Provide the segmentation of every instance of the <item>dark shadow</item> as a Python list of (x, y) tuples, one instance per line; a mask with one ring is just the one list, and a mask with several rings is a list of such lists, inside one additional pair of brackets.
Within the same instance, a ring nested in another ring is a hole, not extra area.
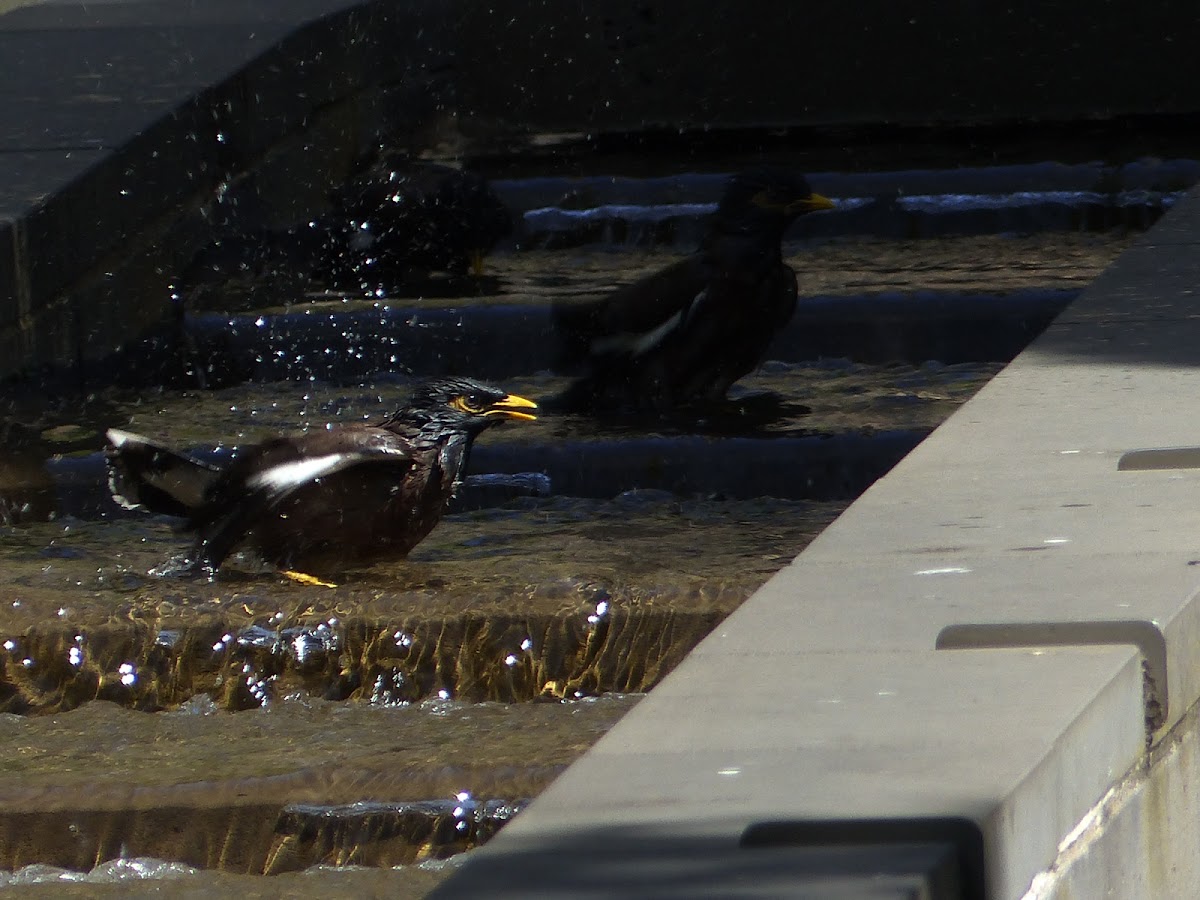
[(831, 851), (854, 846), (921, 844), (953, 847), (955, 851), (954, 864), (949, 868), (958, 876), (958, 895), (965, 900), (983, 900), (985, 893), (985, 871), (983, 835), (976, 823), (965, 818), (914, 818), (906, 819), (825, 821), (782, 821), (761, 823), (748, 827), (742, 838), (742, 847), (798, 847), (825, 848)]
[(430, 895), (430, 900), (478, 896), (494, 898), (579, 897), (666, 898), (874, 898), (921, 897), (938, 900), (983, 898), (982, 841), (974, 824), (963, 820), (911, 820), (873, 823), (774, 823), (752, 826), (740, 840), (664, 833), (664, 829), (647, 826), (574, 830), (558, 838), (539, 838), (535, 846), (516, 840), (485, 849)]

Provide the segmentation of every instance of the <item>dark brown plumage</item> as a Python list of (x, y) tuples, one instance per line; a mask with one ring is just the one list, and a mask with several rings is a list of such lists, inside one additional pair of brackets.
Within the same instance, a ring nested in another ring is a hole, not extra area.
[(798, 298), (794, 271), (783, 263), (780, 244), (785, 228), (800, 214), (833, 207), (830, 200), (812, 192), (804, 178), (791, 172), (763, 169), (735, 175), (730, 182), (697, 252), (598, 301), (556, 304), (554, 318), (567, 362), (582, 362), (586, 371), (558, 401), (567, 410), (666, 409), (700, 399), (722, 399), (732, 384), (759, 365), (773, 335), (791, 319)]
[(265, 230), (227, 236), (203, 250), (191, 264), (185, 279), (190, 282), (212, 282), (243, 271), (312, 279), (343, 288), (368, 289), (395, 285), (436, 272), (481, 274), (483, 256), (514, 228), (511, 214), (483, 176), (441, 165), (418, 162), (389, 153), (371, 163), (332, 194), (329, 212), (283, 230)]
[(353, 564), (404, 556), (434, 528), (462, 480), (472, 442), (485, 429), (506, 418), (531, 420), (535, 403), (468, 378), (442, 378), (417, 386), (409, 403), (378, 425), (354, 424), (330, 430), (272, 439), (244, 450), (223, 468), (190, 458), (131, 433), (110, 429), (107, 455), (113, 496), (123, 505), (182, 517), (197, 539), (190, 552), (155, 570), (155, 574), (194, 574), (211, 578), (231, 551), (246, 545), (283, 570), (334, 571)]
[(334, 194), (334, 211), (311, 224), (309, 229), (321, 235), (326, 247), (317, 275), (339, 282), (352, 278), (361, 283), (402, 279), (409, 272), (445, 271), (453, 274), (482, 273), (482, 257), (501, 239), (513, 230), (512, 216), (482, 176), (432, 163), (415, 163), (403, 157), (384, 155)]

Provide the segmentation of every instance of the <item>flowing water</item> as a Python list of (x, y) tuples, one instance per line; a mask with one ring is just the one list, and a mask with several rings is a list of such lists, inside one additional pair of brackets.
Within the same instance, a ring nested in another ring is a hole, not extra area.
[[(434, 280), (349, 296), (262, 275), (199, 287), (190, 295), (185, 340), (166, 353), (152, 340), (107, 388), (84, 397), (11, 393), (0, 408), (0, 717), (0, 736), (11, 750), (0, 759), (0, 885), (59, 896), (135, 896), (172, 877), (183, 894), (300, 896), (379, 892), (418, 897), (448, 871), (456, 854), (489, 837), (867, 487), (978, 389), (1132, 239), (1130, 230), (945, 234), (925, 218), (920, 240), (911, 237), (915, 215), (1027, 215), (1027, 206), (924, 200), (897, 207), (909, 233), (793, 234), (785, 248), (808, 300), (761, 370), (739, 383), (729, 404), (676, 416), (605, 421), (553, 416), (488, 432), (476, 446), (472, 480), (449, 516), (407, 559), (344, 574), (333, 588), (298, 587), (246, 556), (233, 557), (214, 583), (153, 578), (146, 571), (187, 546), (168, 519), (120, 510), (107, 496), (100, 450), (105, 427), (125, 427), (219, 459), (241, 445), (283, 432), (379, 418), (405, 398), (411, 375), (453, 370), (487, 377), (524, 396), (548, 397), (562, 389), (544, 333), (549, 300), (600, 295), (664, 264), (691, 241), (695, 209), (634, 217), (597, 195), (592, 217), (532, 211), (522, 241), (498, 250), (481, 281)], [(505, 183), (506, 199), (551, 190), (533, 180)], [(1128, 226), (1128, 207), (1084, 198)], [(843, 203), (840, 212), (861, 217), (868, 205)]]

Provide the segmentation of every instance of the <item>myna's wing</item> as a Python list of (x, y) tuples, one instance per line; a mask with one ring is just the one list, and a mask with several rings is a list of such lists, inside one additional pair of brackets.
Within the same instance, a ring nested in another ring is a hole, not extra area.
[(565, 341), (569, 355), (602, 355), (614, 353), (635, 353), (656, 341), (656, 336), (674, 326), (704, 289), (710, 273), (702, 255), (692, 254), (651, 275), (616, 290), (606, 297), (582, 303), (562, 303), (555, 306), (554, 315), (556, 326)]
[(199, 537), (198, 555), (215, 567), (240, 542), (264, 513), (298, 491), (340, 472), (365, 464), (395, 466), (397, 481), (410, 471), (416, 461), (406, 440), (383, 429), (364, 425), (308, 435), (300, 438), (277, 438), (256, 446), (235, 460), (209, 492), (203, 506), (194, 511), (189, 523)]
[(409, 441), (387, 430), (371, 426), (361, 426), (311, 434), (299, 439), (277, 439), (258, 446), (244, 459), (238, 461), (236, 471), (231, 467), (231, 475), (237, 478), (248, 492), (261, 493), (267, 502), (273, 502), (311, 483), (365, 463), (391, 465), (406, 471), (412, 467), (415, 460)]
[(170, 449), (140, 435), (114, 428), (107, 431), (108, 445), (105, 450), (110, 491), (117, 503), (126, 508), (142, 507), (152, 512), (176, 516), (186, 516), (202, 503), (207, 492), (219, 477), (221, 468)]

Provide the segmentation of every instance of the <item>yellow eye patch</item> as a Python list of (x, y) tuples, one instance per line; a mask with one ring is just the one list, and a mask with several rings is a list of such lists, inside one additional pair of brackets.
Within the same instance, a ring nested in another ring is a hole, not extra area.
[(453, 398), (448, 405), (452, 408), (470, 415), (483, 416), (501, 416), (515, 419), (528, 420), (533, 420), (537, 417), (526, 410), (537, 409), (537, 404), (525, 398), (509, 394), (498, 400), (481, 405), (477, 405), (469, 395), (461, 395)]

